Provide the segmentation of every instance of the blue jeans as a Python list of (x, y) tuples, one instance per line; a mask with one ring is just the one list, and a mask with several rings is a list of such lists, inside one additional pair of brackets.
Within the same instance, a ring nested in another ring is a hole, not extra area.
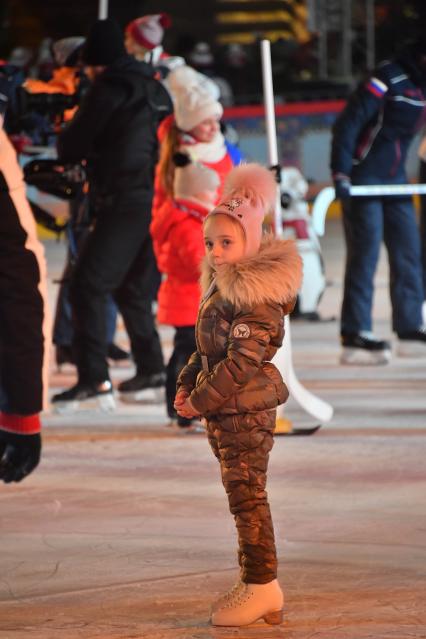
[(352, 198), (343, 204), (343, 219), (347, 253), (343, 301), (341, 313), (341, 334), (350, 334), (372, 330), (373, 281), (377, 265), (382, 238), (388, 253), (390, 273), (390, 293), (392, 308), (392, 328), (398, 334), (418, 329), (422, 323), (421, 308), (423, 300), (423, 293), (420, 248), (420, 239), (412, 199), (389, 196), (380, 198)]

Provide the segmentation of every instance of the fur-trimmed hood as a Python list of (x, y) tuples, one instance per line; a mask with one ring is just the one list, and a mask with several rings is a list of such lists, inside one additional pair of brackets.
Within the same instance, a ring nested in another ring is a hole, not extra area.
[(222, 297), (237, 307), (257, 305), (272, 302), (285, 305), (295, 300), (302, 281), (302, 260), (298, 253), (295, 242), (291, 240), (281, 240), (267, 235), (263, 240), (258, 253), (234, 263), (224, 266), (216, 275), (205, 258), (202, 265), (201, 285), (203, 296), (207, 291), (214, 277), (218, 289)]

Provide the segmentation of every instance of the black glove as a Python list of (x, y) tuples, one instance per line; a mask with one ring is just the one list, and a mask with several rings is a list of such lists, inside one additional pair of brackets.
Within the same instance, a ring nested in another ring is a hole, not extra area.
[(17, 434), (6, 431), (0, 429), (0, 479), (7, 483), (13, 482), (18, 482), (31, 473), (37, 466), (40, 460), (41, 452), (41, 436), (39, 433), (35, 434)]
[(348, 176), (340, 176), (342, 177), (335, 178), (334, 181), (335, 195), (336, 199), (343, 200), (350, 198), (350, 194), (351, 182)]

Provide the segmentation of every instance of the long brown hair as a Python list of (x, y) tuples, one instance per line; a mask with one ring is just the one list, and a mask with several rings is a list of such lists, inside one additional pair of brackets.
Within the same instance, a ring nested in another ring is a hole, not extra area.
[(180, 132), (174, 121), (162, 142), (161, 147), (159, 161), (159, 168), (160, 184), (164, 189), (168, 196), (173, 196), (173, 186), (175, 166), (172, 159), (179, 146), (179, 138)]

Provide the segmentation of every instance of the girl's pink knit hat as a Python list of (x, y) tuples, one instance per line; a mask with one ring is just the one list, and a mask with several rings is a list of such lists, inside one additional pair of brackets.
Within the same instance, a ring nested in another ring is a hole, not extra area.
[(215, 209), (208, 214), (206, 220), (215, 215), (222, 214), (230, 216), (240, 224), (243, 229), (245, 238), (245, 254), (249, 256), (258, 252), (262, 236), (262, 225), (264, 217), (274, 206), (276, 201), (277, 185), (274, 175), (271, 171), (256, 163), (250, 163), (241, 165), (231, 170), (225, 181), (224, 190), (224, 195)]

